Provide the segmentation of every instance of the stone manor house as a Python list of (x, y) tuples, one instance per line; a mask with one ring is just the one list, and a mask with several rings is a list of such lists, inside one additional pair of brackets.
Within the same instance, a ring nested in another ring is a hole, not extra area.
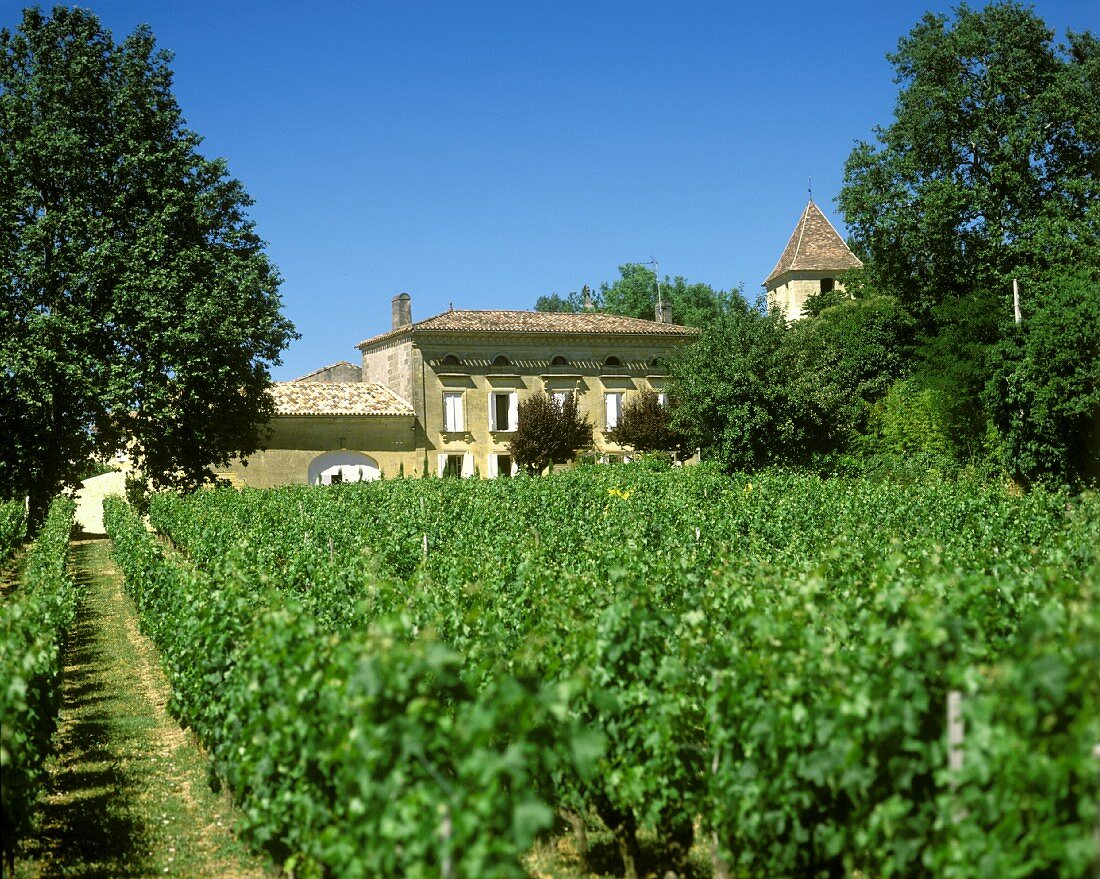
[[(666, 303), (651, 321), (593, 312), (569, 313), (453, 310), (414, 323), (410, 295), (402, 293), (392, 299), (392, 329), (358, 344), (360, 364), (342, 361), (272, 388), (276, 411), (266, 449), (220, 474), (232, 483), (266, 487), (294, 483), (325, 484), (427, 474), (496, 477), (516, 472), (507, 446), (516, 428), (519, 401), (544, 390), (550, 396), (576, 395), (580, 412), (594, 424), (594, 446), (590, 453), (605, 461), (619, 459), (627, 452), (608, 438), (630, 396), (648, 388), (664, 394), (667, 360), (678, 348), (691, 343), (699, 331), (674, 324)], [(835, 288), (837, 274), (860, 263), (811, 199), (779, 261), (765, 283), (769, 307), (782, 309), (789, 320), (799, 319), (807, 296)]]

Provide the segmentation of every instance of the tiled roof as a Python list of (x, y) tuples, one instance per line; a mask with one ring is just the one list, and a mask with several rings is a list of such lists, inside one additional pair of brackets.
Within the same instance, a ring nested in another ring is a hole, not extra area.
[(411, 405), (384, 385), (373, 382), (274, 382), (269, 391), (275, 401), (276, 415), (414, 415)]
[(346, 371), (356, 374), (361, 374), (361, 367), (344, 360), (342, 360), (317, 369), (291, 380), (293, 382), (307, 382), (316, 381), (315, 376), (323, 375), (331, 371)]
[(779, 261), (763, 284), (767, 287), (778, 277), (789, 271), (819, 271), (840, 272), (848, 269), (862, 266), (862, 262), (854, 255), (829, 221), (811, 199), (807, 205)]
[(570, 313), (552, 312), (490, 310), (483, 311), (465, 310), (447, 312), (373, 337), (358, 344), (361, 348), (398, 335), (425, 332), (566, 334), (644, 335), (683, 338), (699, 334), (697, 329), (671, 324), (595, 312)]

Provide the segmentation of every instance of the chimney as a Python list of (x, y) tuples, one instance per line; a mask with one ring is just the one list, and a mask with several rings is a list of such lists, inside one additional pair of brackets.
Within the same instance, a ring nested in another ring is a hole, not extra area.
[(392, 329), (396, 330), (412, 323), (411, 308), (411, 296), (407, 293), (400, 293), (392, 299)]
[(594, 302), (592, 298), (590, 289), (587, 285), (583, 285), (583, 307), (585, 311), (589, 311), (594, 310), (595, 306)]
[(672, 324), (672, 311), (671, 304), (666, 300), (658, 303), (655, 308), (655, 320), (660, 323), (668, 324)]

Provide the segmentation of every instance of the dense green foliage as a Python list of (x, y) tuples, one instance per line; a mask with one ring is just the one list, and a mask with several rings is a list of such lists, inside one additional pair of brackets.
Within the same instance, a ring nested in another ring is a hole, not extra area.
[(18, 843), (29, 828), (34, 804), (43, 780), (43, 763), (48, 753), (62, 699), (61, 643), (75, 613), (76, 594), (65, 566), (75, 506), (71, 499), (59, 498), (53, 501), (43, 528), (27, 554), (22, 588), (0, 605), (0, 785), (2, 804), (0, 827), (4, 858), (9, 864)]
[(691, 456), (685, 437), (671, 427), (671, 409), (667, 402), (663, 404), (657, 392), (651, 389), (644, 389), (630, 396), (624, 405), (617, 424), (606, 436), (614, 442), (639, 453), (656, 452), (671, 452), (677, 457)]
[[(583, 294), (572, 292), (563, 297), (556, 293), (538, 298), (535, 304), (536, 311), (580, 313), (588, 308), (607, 313), (649, 320), (655, 320), (658, 300), (658, 280), (656, 272), (646, 264), (628, 263), (619, 266), (620, 277), (612, 283), (603, 282), (595, 293), (585, 287)], [(741, 298), (739, 291), (718, 291), (703, 283), (690, 283), (682, 276), (666, 277), (660, 281), (660, 299), (671, 308), (673, 322), (682, 326), (704, 327), (720, 317)]]
[(1047, 476), (1089, 477), (1100, 480), (1100, 270), (1079, 269), (1036, 285), (1030, 292), (1025, 322), (1008, 333), (991, 353), (991, 375), (985, 390), (986, 408), (1003, 439), (1002, 462), (1007, 470), (1025, 479)]
[[(340, 595), (292, 594), (238, 552), (204, 572), (170, 560), (123, 503), (113, 498), (106, 507), (107, 524), (145, 629), (160, 649), (173, 687), (172, 710), (196, 731), (213, 756), (215, 771), (241, 803), (243, 830), (302, 875), (377, 876), (521, 876), (518, 859), (554, 816), (538, 794), (537, 781), (556, 773), (554, 744), (571, 739), (563, 697), (534, 678), (515, 676), (504, 669), (478, 679), (467, 675), (462, 655), (427, 629), (411, 637), (411, 619), (392, 604), (377, 609), (374, 591), (386, 588), (353, 568), (363, 591), (351, 592), (345, 575), (327, 572), (345, 582), (328, 584)], [(316, 602), (342, 614), (343, 625), (333, 626)]]
[(0, 562), (4, 561), (24, 539), (26, 531), (26, 506), (21, 500), (0, 504)]
[[(1094, 375), (1100, 231), (1100, 47), (1095, 35), (1069, 33), (1065, 46), (1055, 46), (1052, 32), (1030, 7), (1003, 1), (976, 11), (963, 5), (950, 16), (927, 13), (889, 57), (901, 86), (892, 122), (875, 130), (877, 144), (859, 143), (848, 159), (844, 186), (838, 200), (864, 269), (846, 280), (851, 291), (894, 296), (916, 320), (921, 332), (911, 353), (915, 400), (925, 411), (929, 401), (941, 408), (935, 419), (948, 426), (956, 456), (990, 458), (1023, 479), (1052, 476), (1072, 481), (1100, 475), (1095, 460), (1084, 462), (1082, 452), (1091, 444), (1089, 420), (1100, 414)], [(1025, 341), (1013, 325), (1012, 279), (1021, 283)], [(1040, 348), (1052, 357), (1052, 375), (1034, 358)], [(1050, 331), (1064, 333), (1064, 348)], [(1033, 342), (1027, 324), (1036, 322)]]
[(566, 394), (561, 402), (542, 392), (528, 397), (519, 403), (517, 428), (508, 444), (509, 451), (518, 466), (532, 475), (538, 475), (554, 464), (564, 464), (572, 461), (579, 451), (590, 448), (592, 444), (592, 424), (588, 418), (580, 414), (576, 394)]
[[(155, 498), (151, 518), (185, 552), (197, 570), (166, 562), (142, 531), (145, 561), (127, 565), (129, 581), (172, 674), (179, 710), (213, 746), (216, 764), (244, 802), (251, 831), (322, 864), (389, 864), (397, 843), (386, 828), (347, 829), (331, 799), (347, 778), (358, 778), (357, 797), (401, 816), (414, 788), (423, 812), (439, 815), (438, 788), (451, 790), (450, 809), (528, 816), (527, 831), (548, 826), (551, 809), (597, 821), (614, 831), (626, 865), (637, 864), (636, 829), (650, 827), (660, 840), (668, 868), (679, 870), (695, 824), (717, 839), (721, 858), (745, 875), (974, 875), (992, 857), (1003, 874), (1086, 875), (1100, 783), (1083, 756), (1100, 737), (1100, 676), (1094, 675), (1100, 509), (1095, 498), (1037, 491), (1016, 497), (995, 486), (940, 480), (914, 485), (771, 474), (729, 478), (708, 467), (666, 472), (631, 466), (576, 471), (540, 480), (404, 480), (318, 490), (222, 491)], [(991, 772), (989, 760), (1010, 751), (1041, 754), (1073, 810), (1032, 803), (1033, 771)], [(489, 841), (472, 833), (461, 845), (504, 870), (531, 836), (485, 816)], [(438, 870), (441, 818), (426, 826), (409, 817), (406, 872)], [(964, 772), (953, 777), (946, 770), (945, 702), (951, 688), (964, 692)], [(421, 742), (442, 781), (434, 794), (416, 786), (421, 775), (385, 742), (399, 731), (404, 742)], [(487, 791), (468, 784), (495, 752), (512, 754), (510, 784)], [(344, 644), (390, 701), (358, 702)], [(339, 713), (349, 702), (378, 730), (367, 748), (353, 718)], [(356, 763), (382, 749), (398, 769)], [(1000, 804), (1019, 801), (1020, 819), (1007, 817)], [(436, 649), (430, 687), (419, 675)], [(476, 735), (464, 727), (476, 715), (488, 726)], [(431, 731), (443, 726), (458, 754)], [(965, 807), (973, 822), (951, 821)]]
[(272, 411), (268, 370), (294, 333), (279, 311), (278, 275), (245, 213), (250, 201), (241, 184), (227, 176), (225, 163), (199, 155), (200, 137), (186, 128), (172, 90), (168, 54), (157, 50), (147, 26), (117, 44), (89, 11), (58, 6), (49, 17), (37, 8), (25, 11), (18, 31), (0, 30), (0, 377), (0, 433), (6, 438), (0, 460), (0, 497), (30, 495), (32, 528), (39, 522), (51, 495), (76, 483), (93, 455), (108, 457), (123, 447), (154, 483), (193, 486), (213, 477), (210, 466), (257, 449)]
[[(843, 273), (843, 288), (808, 299), (806, 317), (785, 328), (781, 320), (732, 306), (704, 324), (704, 337), (673, 366), (671, 391), (682, 404), (674, 422), (709, 457), (730, 470), (773, 464), (878, 468), (888, 459), (999, 470), (1023, 482), (1044, 478), (1076, 485), (1100, 480), (1100, 401), (1097, 347), (1100, 328), (1100, 44), (1092, 34), (1068, 34), (1066, 46), (1054, 46), (1053, 34), (1028, 6), (1000, 1), (977, 11), (962, 5), (949, 16), (927, 13), (890, 56), (900, 87), (893, 121), (875, 130), (877, 144), (859, 143), (849, 158), (839, 203), (864, 268)], [(1014, 324), (1013, 281), (1022, 289), (1022, 327)]]

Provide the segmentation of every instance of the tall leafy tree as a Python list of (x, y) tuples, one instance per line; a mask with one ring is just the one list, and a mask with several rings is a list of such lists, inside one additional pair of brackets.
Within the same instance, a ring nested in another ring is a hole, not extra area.
[(36, 8), (25, 11), (18, 31), (0, 30), (0, 431), (6, 437), (0, 462), (0, 494), (30, 494), (33, 517), (40, 515), (50, 494), (75, 483), (90, 454), (108, 454), (124, 447), (154, 484), (190, 487), (214, 478), (210, 467), (257, 450), (270, 415), (269, 370), (295, 333), (280, 311), (279, 277), (245, 212), (251, 201), (240, 183), (228, 176), (225, 163), (199, 154), (200, 136), (187, 129), (171, 89), (170, 54), (156, 48), (153, 34), (144, 26), (118, 44), (88, 11), (58, 6), (49, 17)]
[(1037, 270), (1090, 257), (1100, 244), (1100, 72), (1100, 45), (1091, 33), (1069, 34), (1067, 46), (1054, 46), (1052, 33), (1030, 7), (1011, 2), (991, 4), (979, 11), (960, 5), (953, 19), (928, 12), (890, 57), (901, 86), (891, 125), (875, 129), (877, 144), (859, 143), (848, 158), (839, 202), (855, 246), (862, 254), (875, 289), (895, 296), (924, 320), (933, 319), (935, 307), (954, 298), (974, 302), (974, 310), (988, 310), (990, 298), (1010, 302), (1009, 280), (1023, 269)]
[(876, 130), (876, 144), (859, 143), (848, 159), (839, 203), (865, 267), (854, 287), (895, 296), (917, 319), (921, 334), (915, 349), (910, 396), (945, 407), (934, 420), (950, 425), (955, 447), (966, 457), (983, 451), (991, 414), (982, 393), (997, 367), (991, 357), (1010, 322), (1013, 278), (1034, 290), (1051, 277), (1100, 260), (1100, 74), (1100, 43), (1091, 33), (1068, 33), (1066, 45), (1055, 45), (1052, 32), (1030, 7), (1007, 1), (976, 10), (962, 4), (951, 17), (928, 13), (890, 54), (900, 88), (892, 123)]

